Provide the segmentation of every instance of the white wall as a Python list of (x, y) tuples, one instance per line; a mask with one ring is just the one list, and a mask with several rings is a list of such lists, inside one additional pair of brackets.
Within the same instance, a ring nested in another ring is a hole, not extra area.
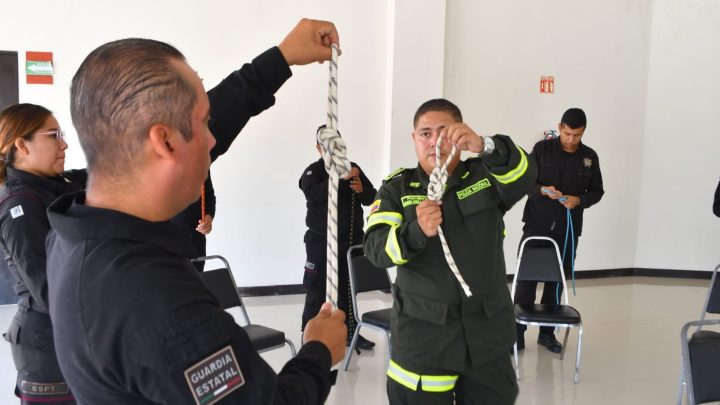
[[(704, 269), (717, 260), (713, 244), (720, 223), (709, 211), (719, 165), (714, 155), (720, 143), (716, 134), (720, 90), (719, 3), (714, 0), (690, 0), (677, 4), (672, 0), (606, 0), (598, 3), (567, 0), (520, 1), (482, 0), (400, 0), (373, 2), (302, 0), (243, 1), (127, 1), (115, 7), (88, 0), (65, 2), (41, 0), (33, 2), (4, 2), (0, 38), (0, 50), (18, 50), (23, 73), (25, 50), (55, 52), (55, 86), (20, 85), (20, 101), (40, 103), (54, 110), (62, 125), (70, 129), (68, 91), (70, 79), (86, 54), (103, 42), (129, 36), (150, 37), (171, 42), (184, 52), (209, 89), (228, 73), (283, 38), (300, 17), (326, 18), (338, 24), (343, 51), (339, 68), (340, 128), (348, 144), (351, 158), (360, 164), (377, 187), (390, 169), (416, 164), (410, 139), (412, 113), (421, 101), (442, 95), (459, 104), (469, 124), (482, 134), (507, 133), (528, 151), (546, 129), (554, 128), (566, 107), (579, 106), (588, 112), (589, 124), (584, 141), (599, 153), (607, 196), (587, 212), (577, 265), (579, 270), (634, 267)], [(240, 285), (299, 284), (304, 260), (304, 199), (296, 184), (303, 168), (317, 158), (313, 143), (315, 129), (325, 118), (327, 64), (292, 68), (295, 76), (279, 91), (277, 106), (251, 121), (229, 153), (214, 165), (213, 172), (218, 198), (217, 222), (208, 242), (209, 252), (228, 256)], [(506, 259), (511, 273), (521, 226), (522, 201), (507, 216)], [(84, 158), (71, 130), (68, 167), (83, 167)], [(556, 76), (555, 95), (540, 95), (537, 88), (542, 75)]]
[[(465, 121), (482, 134), (504, 133), (509, 135), (529, 152), (545, 130), (556, 128), (562, 114), (568, 107), (582, 107), (588, 115), (588, 125), (583, 141), (598, 152), (606, 193), (600, 203), (586, 211), (583, 231), (576, 266), (578, 270), (634, 267), (636, 232), (640, 182), (639, 174), (645, 108), (651, 0), (609, 0), (598, 2), (579, 2), (571, 0), (534, 1), (470, 0), (448, 1), (445, 65), (445, 95), (462, 109)], [(505, 247), (508, 272), (514, 272), (516, 250), (521, 236), (523, 199), (506, 216), (507, 239)], [(555, 94), (539, 94), (540, 76), (555, 75)]]
[(720, 2), (713, 0), (695, 0), (679, 2), (671, 0), (654, 0), (652, 30), (645, 137), (642, 146), (643, 155), (642, 178), (636, 259), (636, 266), (651, 268), (707, 270), (720, 261), (717, 244), (720, 230), (720, 220), (712, 215), (711, 205), (720, 170), (720, 137), (718, 133), (720, 121)]
[[(56, 69), (55, 84), (51, 86), (27, 85), (21, 76), (20, 100), (44, 105), (52, 109), (69, 134), (68, 167), (83, 167), (85, 162), (69, 117), (69, 83), (78, 66), (89, 52), (104, 42), (130, 36), (147, 37), (167, 41), (178, 47), (204, 79), (206, 88), (212, 87), (233, 70), (271, 46), (279, 43), (301, 17), (333, 20), (340, 31), (342, 54), (339, 63), (339, 127), (348, 144), (351, 159), (358, 162), (371, 180), (384, 177), (381, 151), (386, 122), (385, 107), (387, 24), (388, 7), (384, 2), (324, 1), (317, 0), (229, 1), (151, 1), (131, 0), (115, 4), (85, 0), (66, 2), (41, 0), (34, 2), (3, 2), (3, 21), (0, 25), (0, 49), (19, 51), (20, 67), (23, 73), (25, 51), (53, 51)], [(213, 166), (213, 178), (218, 200), (218, 211), (214, 230), (208, 238), (208, 252), (227, 255), (240, 285), (296, 284), (301, 282), (304, 262), (304, 198), (297, 184), (303, 169), (318, 157), (315, 147), (315, 129), (325, 120), (328, 67), (324, 64), (293, 68), (294, 75), (278, 93), (276, 106), (250, 122), (229, 152)]]

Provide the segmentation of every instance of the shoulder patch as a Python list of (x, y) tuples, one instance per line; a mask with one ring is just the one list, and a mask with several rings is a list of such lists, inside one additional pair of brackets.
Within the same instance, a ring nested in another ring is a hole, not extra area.
[(394, 178), (403, 173), (403, 172), (408, 169), (401, 167), (392, 172), (387, 176), (384, 179), (384, 181), (388, 181)]
[(18, 205), (10, 209), (11, 217), (14, 219), (24, 215), (24, 213), (23, 209), (21, 205)]
[(245, 384), (245, 381), (231, 346), (228, 345), (224, 348), (202, 360), (189, 368), (184, 372), (188, 386), (190, 389), (197, 405), (210, 405), (215, 403), (235, 390)]
[(369, 214), (370, 215), (379, 210), (381, 202), (380, 198), (379, 200), (375, 200), (370, 207)]

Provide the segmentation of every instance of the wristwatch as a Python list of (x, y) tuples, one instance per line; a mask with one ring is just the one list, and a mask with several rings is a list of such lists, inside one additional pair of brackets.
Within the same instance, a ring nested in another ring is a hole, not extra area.
[(483, 151), (478, 155), (481, 157), (486, 156), (494, 152), (495, 148), (495, 146), (494, 142), (492, 138), (488, 136), (483, 136), (483, 141), (484, 147)]

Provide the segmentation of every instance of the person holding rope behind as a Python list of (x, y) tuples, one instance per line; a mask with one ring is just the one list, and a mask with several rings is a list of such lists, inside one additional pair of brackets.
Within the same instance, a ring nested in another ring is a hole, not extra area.
[(331, 45), (340, 43), (335, 26), (330, 22), (302, 19), (283, 41), (232, 73), (206, 94), (201, 79), (175, 47), (155, 40), (131, 38), (106, 43), (88, 54), (73, 78), (71, 88), (71, 114), (88, 163), (88, 192), (64, 196), (49, 207), (48, 215), (52, 230), (48, 238), (48, 277), (51, 316), (60, 366), (80, 404), (323, 404), (336, 375), (330, 368), (344, 357), (347, 334), (343, 312), (326, 305), (306, 326), (303, 346), (278, 374), (258, 354), (244, 329), (236, 323), (207, 288), (190, 260), (194, 251), (183, 227), (168, 221), (199, 198), (211, 161), (226, 151), (249, 119), (275, 104), (275, 93), (291, 75), (290, 67), (330, 59)]
[[(412, 136), (419, 165), (414, 169), (399, 169), (386, 177), (371, 208), (364, 241), (365, 255), (378, 267), (397, 267), (391, 322), (392, 357), (387, 373), (387, 387), (390, 404), (449, 405), (485, 404), (506, 405), (513, 404), (519, 390), (509, 354), (514, 342), (514, 310), (507, 285), (503, 250), (504, 230), (503, 215), (524, 195), (535, 181), (536, 169), (534, 161), (506, 135), (480, 136), (463, 120), (459, 107), (445, 99), (433, 99), (422, 104), (414, 115)], [(461, 162), (460, 153), (463, 149), (480, 155)]]
[[(571, 108), (564, 112), (558, 127), (560, 137), (536, 143), (531, 153), (538, 165), (538, 175), (537, 182), (528, 194), (522, 219), (524, 223), (522, 240), (532, 236), (546, 236), (555, 240), (563, 256), (563, 264), (566, 277), (572, 277), (575, 254), (577, 249), (578, 239), (582, 232), (584, 210), (599, 202), (604, 193), (602, 177), (597, 153), (592, 149), (581, 142), (587, 122), (583, 109)], [(535, 302), (537, 282), (518, 282), (514, 298), (516, 303), (531, 304)], [(538, 343), (554, 353), (560, 353), (563, 345), (555, 339), (553, 327), (540, 327)], [(562, 293), (562, 283), (544, 283), (541, 304), (555, 304)], [(525, 346), (524, 334), (527, 326), (517, 323), (517, 349), (522, 350)]]
[[(306, 259), (303, 285), (307, 290), (302, 319), (302, 331), (310, 319), (316, 314), (326, 298), (326, 267), (328, 184), (329, 178), (322, 157), (305, 168), (299, 180), (299, 186), (305, 195), (307, 209), (306, 222), (308, 229), (304, 236), (306, 251)], [(364, 235), (363, 230), (364, 223), (362, 206), (369, 206), (375, 197), (376, 189), (357, 164), (351, 161), (352, 169), (339, 183), (338, 208), (338, 237), (340, 246), (338, 250), (339, 278), (338, 308), (346, 312), (346, 324), (348, 328), (348, 346), (354, 331), (354, 319), (350, 312), (352, 305), (346, 254), (350, 246), (361, 243)], [(370, 350), (376, 344), (359, 335), (356, 347), (362, 350)], [(322, 145), (316, 140), (316, 148), (322, 156)], [(325, 129), (327, 125), (321, 125), (315, 135)]]
[(50, 403), (55, 404), (75, 404), (74, 397), (61, 372), (54, 347), (52, 325), (49, 313), (46, 253), (45, 241), (50, 228), (45, 209), (62, 194), (81, 190), (85, 187), (87, 176), (85, 170), (64, 171), (66, 144), (63, 131), (53, 114), (47, 108), (33, 104), (17, 104), (6, 108), (0, 114), (0, 183), (0, 246), (8, 268), (16, 280), (15, 289), (18, 299), (18, 310), (3, 337), (10, 343), (13, 360), (17, 371), (17, 381), (15, 392), (22, 404)]

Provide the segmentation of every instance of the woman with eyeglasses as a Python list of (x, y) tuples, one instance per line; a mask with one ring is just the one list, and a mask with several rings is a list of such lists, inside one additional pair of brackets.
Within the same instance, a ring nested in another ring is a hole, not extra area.
[(50, 229), (45, 210), (59, 195), (84, 189), (87, 179), (85, 170), (64, 171), (66, 143), (58, 122), (49, 110), (41, 106), (32, 104), (18, 104), (6, 108), (0, 114), (0, 228), (0, 245), (9, 269), (16, 279), (15, 290), (18, 297), (18, 310), (4, 337), (11, 345), (13, 359), (18, 372), (15, 393), (21, 400), (21, 404), (74, 404), (75, 400), (61, 373), (54, 348), (52, 325), (49, 316), (46, 265), (45, 239)]

